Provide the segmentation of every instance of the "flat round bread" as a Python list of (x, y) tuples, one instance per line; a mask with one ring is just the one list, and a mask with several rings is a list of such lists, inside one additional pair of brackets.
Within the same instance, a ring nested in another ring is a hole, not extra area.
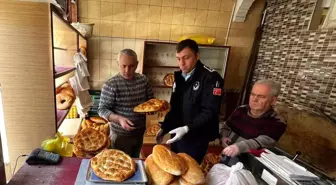
[(85, 128), (85, 129), (76, 134), (76, 135), (74, 138), (74, 146), (80, 150), (88, 152), (96, 151), (102, 148), (106, 145), (107, 140), (107, 136), (101, 132), (92, 128)]
[(103, 124), (107, 123), (107, 120), (103, 119), (105, 118), (97, 117), (90, 117), (89, 119), (94, 122), (96, 123), (100, 123)]
[(150, 184), (161, 185), (168, 185), (172, 180), (173, 182), (174, 177), (173, 175), (164, 171), (160, 169), (153, 159), (152, 154), (148, 156), (145, 161), (145, 165), (146, 171), (148, 175), (150, 180)]
[(166, 100), (155, 99), (151, 99), (135, 107), (133, 111), (136, 112), (140, 113), (144, 113), (155, 112), (163, 110), (167, 105), (168, 102), (164, 101)]
[(154, 124), (152, 125), (146, 129), (145, 134), (149, 136), (156, 136), (156, 135), (159, 131), (161, 129), (160, 124)]
[(109, 180), (119, 182), (125, 181), (126, 180), (135, 174), (136, 170), (136, 166), (135, 163), (131, 157), (125, 153), (119, 150), (113, 149), (106, 149), (101, 152), (91, 159), (91, 166), (95, 174), (101, 178), (105, 180)]
[(153, 148), (153, 152), (152, 152), (155, 163), (164, 171), (173, 175), (178, 176), (182, 174), (182, 169), (180, 160), (176, 153), (173, 152), (169, 150), (169, 149), (162, 145), (155, 145)]
[(172, 87), (173, 87), (174, 81), (174, 74), (170, 73), (171, 74), (167, 74), (163, 79), (163, 82), (165, 86)]
[[(188, 167), (188, 168), (187, 172), (182, 175), (182, 178), (186, 181), (192, 184), (204, 184), (205, 182), (205, 177), (199, 165), (196, 160), (192, 158), (192, 157), (185, 153), (178, 153), (177, 155), (183, 158), (186, 163)], [(181, 181), (180, 182), (181, 184)]]

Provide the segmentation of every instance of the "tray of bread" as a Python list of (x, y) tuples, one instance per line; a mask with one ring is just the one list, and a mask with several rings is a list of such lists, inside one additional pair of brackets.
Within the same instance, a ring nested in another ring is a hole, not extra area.
[(165, 100), (164, 100), (153, 98), (143, 103), (138, 105), (139, 106), (134, 107), (133, 111), (138, 113), (149, 114), (153, 114), (161, 112), (165, 112), (170, 110), (170, 104)]
[(144, 162), (141, 160), (132, 159), (129, 155), (119, 150), (113, 149), (105, 149), (90, 160), (90, 162), (86, 176), (86, 180), (91, 182), (98, 183), (124, 184), (145, 184), (148, 182), (144, 167)]

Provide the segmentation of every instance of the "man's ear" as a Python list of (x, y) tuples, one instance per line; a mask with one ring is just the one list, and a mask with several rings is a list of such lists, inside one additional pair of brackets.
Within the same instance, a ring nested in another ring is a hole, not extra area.
[(196, 56), (197, 62), (200, 58), (200, 55), (198, 51), (196, 54)]

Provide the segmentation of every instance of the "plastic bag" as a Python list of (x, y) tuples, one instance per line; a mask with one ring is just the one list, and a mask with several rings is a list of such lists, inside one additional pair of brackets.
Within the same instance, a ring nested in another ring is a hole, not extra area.
[(215, 39), (214, 37), (210, 37), (203, 35), (190, 35), (188, 36), (183, 36), (179, 38), (179, 42), (186, 39), (190, 39), (195, 41), (195, 42), (199, 44), (210, 45), (214, 43)]
[(71, 157), (73, 154), (73, 144), (70, 144), (70, 138), (68, 137), (63, 136), (60, 132), (56, 132), (58, 133), (55, 135), (56, 138), (47, 139), (43, 141), (41, 145), (42, 149), (46, 150), (47, 151), (59, 154), (62, 156), (67, 157)]
[(258, 185), (254, 177), (250, 171), (243, 169), (244, 165), (240, 162), (236, 163), (238, 164), (231, 166), (233, 167), (229, 167), (223, 164), (217, 164), (213, 166), (207, 175), (206, 178), (207, 185)]

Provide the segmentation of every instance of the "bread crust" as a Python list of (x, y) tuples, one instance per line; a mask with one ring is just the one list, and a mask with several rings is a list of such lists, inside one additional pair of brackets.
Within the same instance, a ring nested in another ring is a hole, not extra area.
[(106, 149), (101, 152), (91, 159), (90, 163), (93, 170), (96, 175), (105, 180), (109, 180), (113, 181), (120, 182), (124, 181), (134, 175), (136, 171), (136, 167), (135, 163), (131, 157), (125, 153), (119, 150), (113, 149)]
[(150, 179), (150, 184), (161, 185), (167, 185), (171, 182), (173, 181), (174, 177), (173, 175), (164, 171), (160, 169), (158, 165), (154, 162), (152, 154), (148, 156), (145, 161), (145, 165), (146, 171)]
[(155, 145), (153, 148), (153, 152), (152, 152), (155, 163), (164, 171), (173, 175), (178, 176), (182, 174), (182, 168), (180, 160), (176, 153), (173, 152), (169, 150), (169, 149), (162, 145)]
[(183, 158), (186, 163), (187, 167), (188, 165), (188, 170), (182, 176), (183, 179), (192, 184), (204, 184), (205, 182), (205, 176), (196, 160), (192, 158), (192, 157), (185, 153), (178, 153), (177, 155)]

